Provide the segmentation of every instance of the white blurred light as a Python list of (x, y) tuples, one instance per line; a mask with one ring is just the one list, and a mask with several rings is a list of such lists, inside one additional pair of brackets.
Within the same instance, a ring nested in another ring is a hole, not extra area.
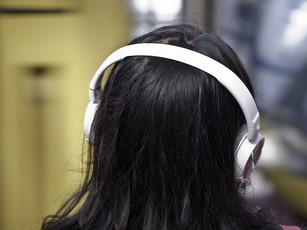
[(182, 0), (153, 0), (152, 3), (152, 7), (153, 11), (158, 19), (163, 20), (169, 20), (175, 18), (179, 13), (182, 7)]
[(132, 0), (132, 3), (136, 10), (141, 13), (145, 13), (149, 12), (149, 11), (151, 7), (151, 0)]
[(134, 8), (138, 13), (145, 14), (153, 13), (157, 19), (162, 21), (165, 20), (169, 20), (173, 19), (180, 13), (182, 6), (182, 0), (132, 0), (132, 3)]
[(306, 27), (307, 25), (307, 9), (301, 8), (300, 9), (293, 11), (290, 17), (290, 21), (292, 24), (296, 24), (298, 26)]
[(306, 31), (300, 27), (296, 25), (292, 25), (292, 23), (290, 26), (289, 24), (285, 30), (283, 35), (284, 43), (289, 46), (296, 45), (302, 41), (305, 37), (306, 35)]
[(302, 3), (300, 8), (303, 10), (307, 11), (307, 1), (306, 1)]
[(305, 39), (307, 35), (307, 3), (305, 0), (298, 9), (293, 11), (290, 16), (290, 21), (284, 32), (283, 37), (284, 43), (289, 46), (297, 45)]

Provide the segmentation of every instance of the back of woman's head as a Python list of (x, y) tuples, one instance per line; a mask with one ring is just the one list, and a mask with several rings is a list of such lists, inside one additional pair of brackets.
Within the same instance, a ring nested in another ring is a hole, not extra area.
[[(208, 74), (193, 67), (175, 61), (154, 57), (129, 57), (116, 64), (112, 70), (102, 94), (100, 104), (96, 113), (93, 126), (94, 142), (92, 148), (92, 167), (89, 171), (90, 177), (83, 189), (87, 196), (80, 210), (73, 216), (78, 222), (82, 229), (260, 229), (266, 224), (259, 220), (247, 207), (237, 190), (235, 179), (235, 145), (238, 132), (245, 122), (244, 116), (238, 104), (231, 94), (214, 78)], [(252, 93), (252, 89), (246, 73), (235, 53), (217, 36), (205, 33), (190, 25), (177, 25), (164, 27), (134, 39), (131, 43), (165, 43), (190, 49), (206, 55), (221, 63), (238, 75)]]
[[(226, 89), (207, 73), (178, 62), (154, 57), (129, 57), (115, 66), (104, 90), (94, 123), (94, 159), (93, 178), (98, 186), (91, 189), (101, 192), (103, 200), (98, 200), (103, 206), (103, 212), (111, 218), (104, 220), (104, 225), (129, 226), (132, 230), (142, 226), (146, 229), (164, 229), (170, 226), (180, 226), (184, 229), (199, 226), (205, 227), (215, 222), (229, 206), (233, 205), (224, 202), (236, 202), (235, 197), (237, 193), (234, 178), (234, 153), (236, 137), (240, 128), (244, 123), (243, 113), (235, 100)], [(192, 26), (182, 25), (162, 28), (135, 39), (130, 43), (164, 43), (184, 47), (204, 54), (222, 63), (233, 71), (251, 88), (246, 74), (234, 52), (216, 36), (204, 33)]]

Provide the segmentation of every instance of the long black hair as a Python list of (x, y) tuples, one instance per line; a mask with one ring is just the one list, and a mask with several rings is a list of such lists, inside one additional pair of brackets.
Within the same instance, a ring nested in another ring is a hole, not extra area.
[[(64, 205), (57, 214), (45, 219), (42, 229), (46, 230), (57, 229), (75, 229), (94, 230), (99, 229), (134, 230), (139, 229), (145, 230), (199, 229), (222, 230), (259, 229), (280, 229), (266, 221), (264, 217), (255, 213), (252, 206), (241, 197), (235, 178), (235, 158), (234, 153), (236, 140), (240, 130), (245, 123), (245, 119), (239, 105), (226, 89), (207, 73), (175, 61), (152, 57), (128, 57), (114, 66), (101, 96), (101, 101), (96, 113), (93, 126), (94, 142), (89, 151), (89, 162), (83, 187), (70, 199)], [(135, 39), (130, 43), (165, 43), (190, 49), (206, 55), (222, 63), (239, 76), (253, 95), (253, 90), (247, 74), (234, 51), (216, 35), (206, 33), (191, 25), (175, 25), (160, 28)]]

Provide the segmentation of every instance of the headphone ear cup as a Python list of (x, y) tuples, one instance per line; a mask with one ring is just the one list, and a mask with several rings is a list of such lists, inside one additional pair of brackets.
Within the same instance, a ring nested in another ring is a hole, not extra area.
[(247, 134), (244, 135), (240, 141), (235, 153), (236, 159), (236, 172), (235, 170), (236, 177), (240, 177), (244, 179), (248, 179), (251, 175), (254, 168), (260, 157), (262, 148), (264, 144), (264, 140), (263, 136), (259, 133), (257, 138), (255, 142), (251, 142), (247, 137)]
[(99, 103), (95, 103), (92, 101), (90, 101), (88, 105), (85, 113), (84, 122), (84, 132), (86, 137), (89, 142), (89, 143), (93, 143), (93, 138), (94, 138), (91, 131), (94, 118), (97, 108)]

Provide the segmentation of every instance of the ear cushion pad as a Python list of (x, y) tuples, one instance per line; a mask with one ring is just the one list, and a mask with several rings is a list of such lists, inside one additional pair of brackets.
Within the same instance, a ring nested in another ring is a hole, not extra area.
[(92, 101), (90, 101), (88, 105), (85, 113), (84, 124), (84, 129), (85, 135), (87, 139), (90, 143), (93, 143), (93, 136), (91, 131), (95, 113), (97, 109), (99, 103), (95, 103)]
[[(254, 151), (261, 142), (263, 143), (264, 138), (263, 137), (259, 132), (258, 135), (255, 141), (253, 142), (252, 142), (248, 139), (246, 134), (243, 136), (237, 147), (235, 157), (236, 155), (236, 174), (237, 176), (241, 175), (242, 176), (249, 158), (252, 156), (253, 158), (253, 155)], [(248, 177), (251, 175), (244, 175)]]

